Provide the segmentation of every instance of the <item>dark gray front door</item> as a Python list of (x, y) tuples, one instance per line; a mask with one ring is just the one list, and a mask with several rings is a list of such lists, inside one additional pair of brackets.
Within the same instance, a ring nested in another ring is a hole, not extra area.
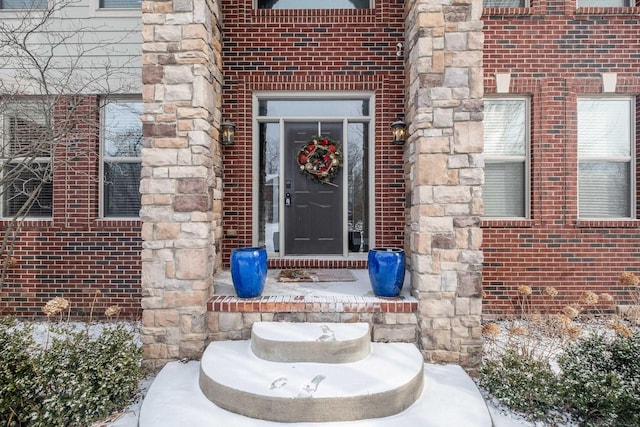
[(321, 122), (319, 127), (319, 122), (286, 122), (285, 127), (285, 187), (283, 192), (285, 196), (284, 221), (285, 235), (285, 251), (286, 255), (341, 254), (343, 250), (343, 213), (342, 166), (333, 180), (334, 185), (313, 181), (308, 175), (299, 170), (297, 155), (300, 149), (316, 135), (326, 136), (337, 142), (342, 143), (342, 123)]

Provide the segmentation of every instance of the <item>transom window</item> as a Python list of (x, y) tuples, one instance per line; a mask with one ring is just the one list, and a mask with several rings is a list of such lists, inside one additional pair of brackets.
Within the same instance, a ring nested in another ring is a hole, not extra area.
[(51, 156), (53, 145), (52, 127), (47, 119), (48, 112), (47, 103), (32, 101), (30, 102), (8, 102), (0, 105), (0, 116), (2, 123), (0, 138), (2, 142), (2, 158), (1, 166), (2, 217), (52, 217), (52, 197), (53, 193)]
[(529, 98), (489, 98), (484, 100), (485, 183), (483, 187), (483, 193), (485, 216), (490, 217), (511, 217), (528, 218), (529, 191)]
[(371, 8), (371, 2), (374, 0), (257, 0), (257, 8), (260, 9), (364, 9)]
[(634, 141), (632, 127), (634, 113), (633, 98), (629, 97), (590, 98), (586, 97), (578, 99), (577, 107), (578, 141), (578, 180), (579, 218), (629, 218), (633, 217), (634, 165)]
[(102, 201), (104, 217), (138, 217), (141, 204), (139, 189), (141, 166), (142, 126), (140, 119), (143, 104), (139, 101), (127, 100), (110, 100), (104, 104), (103, 113), (103, 144), (102, 149), (103, 165), (102, 184), (103, 196)]

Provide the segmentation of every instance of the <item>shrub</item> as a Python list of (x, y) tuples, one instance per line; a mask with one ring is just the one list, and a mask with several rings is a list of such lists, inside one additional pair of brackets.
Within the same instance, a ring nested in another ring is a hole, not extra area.
[(86, 426), (127, 405), (136, 389), (143, 375), (140, 363), (141, 352), (132, 335), (123, 325), (105, 328), (98, 338), (92, 339), (84, 332), (79, 332), (67, 325), (53, 327), (50, 342), (45, 349), (34, 346), (28, 328), (23, 329), (15, 323), (5, 322), (6, 326), (0, 330), (0, 348), (11, 348), (12, 364), (3, 363), (4, 367), (0, 372), (2, 396), (7, 395), (6, 391), (11, 391), (12, 398), (0, 400), (0, 421), (6, 426)]
[(559, 390), (567, 406), (581, 422), (584, 426), (640, 426), (640, 338), (637, 334), (629, 336), (616, 335), (612, 340), (600, 334), (593, 334), (568, 347), (558, 361), (561, 371)]
[(10, 427), (26, 425), (34, 408), (33, 403), (36, 399), (37, 383), (35, 379), (36, 373), (34, 361), (30, 356), (35, 347), (35, 343), (32, 337), (32, 332), (28, 325), (24, 327), (17, 327), (16, 322), (11, 318), (0, 318), (0, 425)]
[(556, 378), (547, 362), (535, 359), (529, 355), (520, 353), (512, 349), (508, 349), (494, 359), (486, 360), (480, 372), (480, 383), (496, 397), (510, 407), (526, 414), (532, 418), (539, 419), (547, 419), (550, 411), (557, 403)]

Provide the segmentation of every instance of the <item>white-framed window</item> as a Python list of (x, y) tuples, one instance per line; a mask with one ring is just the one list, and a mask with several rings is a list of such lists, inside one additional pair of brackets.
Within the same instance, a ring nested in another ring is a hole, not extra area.
[(137, 9), (141, 8), (141, 4), (142, 0), (99, 0), (99, 7), (102, 9)]
[(0, 104), (0, 116), (2, 124), (0, 139), (2, 143), (1, 184), (2, 208), (2, 217), (41, 218), (51, 217), (53, 192), (52, 177), (52, 163), (53, 141), (50, 124), (47, 118), (48, 111), (46, 103), (35, 101), (12, 101)]
[(13, 9), (34, 10), (47, 9), (48, 5), (47, 0), (0, 0), (0, 9), (6, 9), (8, 10)]
[(634, 124), (635, 110), (633, 97), (615, 96), (617, 97), (579, 97), (577, 103), (578, 171), (578, 206), (580, 218), (613, 218), (628, 219), (634, 217), (635, 166), (634, 139)]
[(484, 145), (485, 167), (485, 182), (483, 186), (483, 193), (485, 217), (502, 218), (529, 218), (529, 172), (530, 154), (529, 143), (530, 103), (528, 97), (491, 97), (484, 100)]
[(631, 6), (631, 0), (577, 0), (577, 8), (598, 7), (627, 7)]
[(141, 167), (142, 125), (140, 118), (142, 111), (142, 101), (133, 99), (108, 99), (103, 103), (102, 116), (102, 147), (101, 151), (102, 159), (102, 217), (123, 217), (138, 218), (141, 204), (139, 188)]
[(528, 7), (528, 0), (483, 0), (483, 8), (515, 8)]
[(368, 9), (373, 7), (373, 0), (255, 0), (256, 9)]

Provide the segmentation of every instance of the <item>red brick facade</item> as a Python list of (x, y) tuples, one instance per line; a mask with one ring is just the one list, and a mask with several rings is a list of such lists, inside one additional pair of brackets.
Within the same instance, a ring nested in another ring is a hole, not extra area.
[[(496, 93), (495, 73), (511, 73), (511, 94), (528, 95), (531, 101), (531, 196), (530, 219), (518, 221), (484, 220), (483, 248), (485, 265), (483, 273), (485, 295), (483, 312), (485, 318), (519, 312), (518, 288), (521, 284), (533, 287), (534, 310), (554, 309), (564, 304), (577, 302), (584, 290), (611, 293), (618, 303), (630, 299), (629, 289), (621, 286), (617, 280), (623, 271), (640, 272), (640, 225), (637, 221), (580, 221), (577, 214), (577, 155), (576, 100), (579, 95), (601, 94), (603, 90), (601, 73), (617, 73), (616, 93), (636, 96), (636, 115), (640, 109), (640, 29), (639, 8), (602, 8), (576, 9), (575, 1), (558, 2), (533, 0), (531, 8), (513, 9), (486, 9), (483, 14), (485, 41), (484, 62), (485, 96)], [(540, 295), (545, 286), (554, 286), (561, 294), (554, 300)], [(637, 157), (640, 128), (636, 120), (636, 153)], [(640, 188), (638, 174), (636, 169), (636, 188)], [(612, 304), (599, 307), (614, 309)], [(637, 200), (636, 215), (640, 214)]]
[[(0, 294), (1, 301), (0, 314), (15, 314), (23, 317), (42, 316), (42, 306), (53, 297), (63, 296), (70, 301), (72, 316), (88, 316), (92, 310), (95, 316), (103, 315), (105, 308), (116, 304), (122, 309), (121, 316), (138, 318), (140, 314), (141, 241), (139, 221), (102, 219), (99, 214), (99, 98), (91, 95), (75, 106), (74, 116), (66, 116), (68, 110), (62, 99), (56, 111), (58, 121), (68, 128), (60, 132), (68, 138), (68, 144), (56, 147), (53, 192), (53, 215), (52, 219), (24, 220), (18, 224), (15, 247)], [(10, 223), (5, 220), (2, 224), (4, 230)]]
[[(637, 221), (578, 221), (577, 210), (576, 98), (580, 95), (603, 93), (601, 73), (617, 73), (617, 93), (636, 96), (636, 146), (640, 139), (640, 7), (613, 9), (577, 9), (574, 1), (532, 1), (532, 8), (485, 10), (484, 74), (486, 95), (496, 94), (495, 73), (511, 73), (510, 94), (528, 95), (531, 100), (531, 219), (507, 221), (484, 220), (484, 315), (493, 318), (518, 311), (518, 285), (532, 285), (537, 309), (549, 308), (551, 300), (538, 296), (544, 286), (555, 286), (563, 296), (554, 303), (576, 302), (583, 290), (612, 293), (618, 303), (630, 299), (629, 290), (616, 283), (622, 271), (640, 272), (640, 227)], [(222, 0), (224, 86), (222, 100), (223, 115), (237, 125), (235, 145), (223, 148), (223, 230), (237, 230), (237, 234), (221, 236), (220, 248), (225, 266), (232, 248), (252, 245), (252, 92), (257, 91), (371, 91), (375, 93), (375, 201), (376, 245), (403, 247), (405, 236), (405, 193), (403, 148), (390, 144), (390, 125), (404, 110), (405, 80), (403, 56), (397, 56), (397, 44), (404, 40), (404, 6), (401, 0), (379, 0), (374, 10), (315, 10), (281, 11), (252, 9), (251, 0)], [(99, 314), (109, 305), (118, 304), (129, 317), (140, 313), (141, 246), (139, 221), (100, 220), (99, 207), (97, 108), (86, 139), (86, 156), (79, 156), (71, 150), (60, 150), (54, 188), (53, 219), (23, 222), (18, 234), (13, 263), (0, 293), (0, 314), (39, 315), (42, 304), (56, 295), (70, 299), (76, 314), (88, 314), (95, 300), (95, 312)], [(307, 261), (307, 266), (365, 267), (363, 261)], [(272, 261), (273, 268), (287, 266), (288, 260)], [(91, 97), (91, 107), (97, 107), (98, 99)], [(637, 179), (636, 187), (640, 201), (640, 183)]]
[[(375, 91), (375, 179), (376, 245), (400, 247), (404, 245), (404, 218), (405, 196), (403, 157), (403, 148), (390, 144), (390, 126), (404, 110), (404, 58), (397, 55), (397, 44), (404, 41), (403, 3), (396, 0), (377, 0), (375, 9), (345, 10), (256, 10), (251, 8), (252, 0), (226, 1), (222, 2), (223, 26), (223, 71), (225, 78), (223, 109), (225, 117), (233, 120), (237, 126), (235, 145), (223, 148), (224, 182), (223, 222), (225, 230), (238, 230), (237, 237), (224, 236), (222, 246), (224, 263), (228, 264), (231, 248), (252, 245), (251, 175), (252, 149), (252, 92), (257, 91)], [(343, 262), (307, 261), (307, 266), (346, 266), (361, 269), (364, 265), (362, 261)], [(288, 266), (291, 261), (271, 261), (271, 266)]]

